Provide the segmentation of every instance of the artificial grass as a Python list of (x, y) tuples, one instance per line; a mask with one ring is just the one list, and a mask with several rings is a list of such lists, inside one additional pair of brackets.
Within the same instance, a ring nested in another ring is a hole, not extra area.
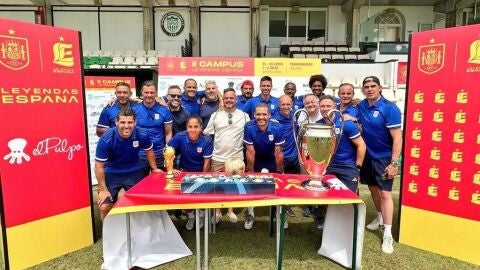
[[(275, 237), (268, 237), (268, 208), (264, 207), (255, 208), (256, 218), (253, 230), (247, 231), (243, 227), (245, 209), (235, 209), (240, 221), (235, 224), (230, 223), (225, 215), (221, 222), (217, 226), (216, 234), (209, 235), (209, 269), (243, 269), (247, 270), (270, 269), (275, 269)], [(390, 255), (381, 252), (381, 231), (371, 232), (365, 228), (365, 235), (362, 265), (363, 269), (480, 269), (480, 267), (462, 261), (421, 250), (397, 243), (394, 244), (395, 252)], [(320, 244), (322, 232), (315, 228), (311, 218), (303, 218), (300, 207), (293, 207), (296, 213), (296, 218), (288, 217), (289, 228), (285, 230), (285, 241), (283, 269), (344, 269), (343, 267), (328, 259), (317, 254)], [(37, 270), (52, 269), (100, 269), (102, 261), (101, 223), (98, 217), (98, 209), (96, 209), (96, 221), (97, 235), (99, 239), (94, 245), (41, 264), (32, 268)], [(195, 269), (195, 255), (175, 261), (159, 266), (152, 269), (172, 270)], [(187, 231), (184, 227), (186, 220), (177, 220), (173, 218), (174, 222), (187, 245), (194, 253), (195, 247), (195, 231)], [(367, 212), (366, 223), (370, 222), (376, 215), (367, 187), (361, 186), (360, 195), (367, 205)], [(396, 179), (393, 194), (395, 205), (395, 216), (393, 228), (394, 235), (398, 234), (397, 214), (398, 210), (399, 181)]]

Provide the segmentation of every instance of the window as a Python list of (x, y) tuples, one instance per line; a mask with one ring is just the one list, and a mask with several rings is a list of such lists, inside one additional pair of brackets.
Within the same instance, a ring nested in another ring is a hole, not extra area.
[(303, 41), (310, 40), (321, 37), (325, 37), (327, 17), (326, 14), (326, 9), (321, 8), (311, 9), (302, 9), (293, 11), (292, 8), (270, 8), (269, 15), (269, 46), (279, 46), (282, 41)]

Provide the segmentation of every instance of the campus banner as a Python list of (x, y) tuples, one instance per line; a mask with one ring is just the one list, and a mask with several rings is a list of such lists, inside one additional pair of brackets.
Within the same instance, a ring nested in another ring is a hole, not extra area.
[(85, 76), (84, 79), (85, 85), (86, 107), (87, 118), (88, 136), (90, 161), (91, 183), (96, 186), (97, 180), (94, 173), (95, 155), (96, 146), (98, 142), (99, 138), (96, 134), (96, 128), (101, 112), (105, 106), (107, 106), (108, 102), (115, 98), (115, 87), (118, 82), (126, 82), (131, 86), (132, 92), (132, 96), (135, 96), (135, 77), (121, 77), (99, 76)]
[(92, 244), (94, 239), (91, 200), (85, 120), (79, 31), (70, 30), (0, 19), (0, 113), (3, 117), (0, 123), (0, 168), (3, 224), (2, 229), (7, 242), (4, 242), (6, 267), (13, 269), (23, 269)]
[(321, 59), (315, 59), (272, 58), (216, 57), (193, 57), (189, 58), (169, 57), (159, 57), (158, 82), (159, 95), (165, 95), (170, 85), (178, 85), (182, 87), (185, 80), (189, 78), (193, 78), (197, 81), (199, 90), (203, 90), (207, 80), (215, 80), (220, 90), (230, 87), (236, 90), (237, 94), (241, 94), (241, 83), (245, 80), (250, 80), (254, 82), (255, 88), (254, 95), (260, 94), (260, 78), (263, 76), (270, 76), (273, 80), (271, 95), (277, 97), (283, 95), (283, 89), (285, 84), (289, 82), (295, 83), (297, 87), (297, 95), (302, 95), (311, 92), (308, 83), (310, 76), (321, 73)]
[(473, 25), (412, 34), (410, 53), (405, 139), (403, 177), (402, 181), (400, 242), (479, 265), (478, 246), (480, 242), (480, 230), (480, 93), (480, 36), (480, 25)]

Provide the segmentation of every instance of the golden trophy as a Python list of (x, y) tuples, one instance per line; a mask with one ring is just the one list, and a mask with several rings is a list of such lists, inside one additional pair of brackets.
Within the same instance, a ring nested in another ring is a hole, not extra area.
[(172, 147), (168, 146), (166, 147), (165, 147), (163, 152), (164, 160), (166, 171), (166, 180), (170, 181), (173, 180), (174, 180), (173, 167), (175, 156), (175, 149)]
[[(332, 125), (308, 122), (308, 114), (305, 109), (299, 109), (294, 114), (294, 119), (291, 121), (297, 121), (298, 126), (298, 131), (293, 123), (293, 131), (295, 142), (298, 152), (298, 156), (300, 164), (309, 175), (309, 180), (302, 182), (302, 186), (306, 189), (320, 191), (328, 189), (327, 185), (322, 182), (323, 176), (335, 152), (339, 142), (339, 139), (343, 130), (343, 115), (338, 109), (329, 110), (328, 115), (331, 120), (337, 113), (341, 121), (341, 128), (336, 128)], [(298, 122), (301, 114), (304, 114), (305, 119), (307, 119), (305, 122)]]

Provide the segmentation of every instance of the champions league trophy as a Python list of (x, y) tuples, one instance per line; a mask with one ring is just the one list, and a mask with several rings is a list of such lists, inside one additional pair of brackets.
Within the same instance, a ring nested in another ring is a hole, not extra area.
[(166, 147), (165, 147), (163, 152), (164, 160), (166, 171), (166, 180), (169, 181), (174, 180), (173, 167), (175, 156), (175, 149), (172, 147), (168, 146)]
[[(294, 122), (293, 128), (293, 132), (298, 154), (300, 164), (309, 175), (309, 180), (303, 181), (301, 185), (306, 189), (318, 191), (327, 190), (328, 186), (324, 183), (322, 181), (323, 176), (335, 152), (338, 145), (340, 136), (343, 130), (343, 115), (338, 109), (329, 110), (328, 115), (331, 120), (338, 112), (342, 124), (340, 128), (336, 128), (332, 125), (317, 123), (310, 123), (306, 109), (299, 109), (294, 113), (294, 117), (292, 121), (297, 121), (298, 129), (298, 133), (297, 133)], [(305, 121), (298, 121), (304, 116)]]

